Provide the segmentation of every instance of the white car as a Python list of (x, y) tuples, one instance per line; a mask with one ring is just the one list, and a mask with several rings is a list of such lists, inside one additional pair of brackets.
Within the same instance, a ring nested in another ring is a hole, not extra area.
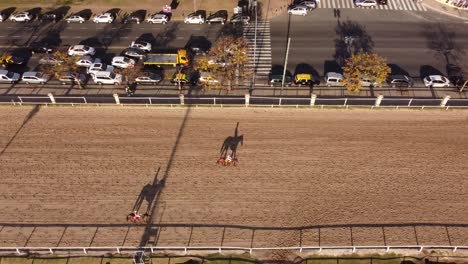
[(112, 59), (112, 65), (118, 68), (130, 68), (135, 66), (135, 60), (131, 59), (127, 57), (121, 56), (117, 56)]
[(76, 65), (81, 66), (79, 67), (84, 67), (88, 68), (89, 67), (94, 63), (100, 63), (101, 61), (102, 60), (98, 58), (94, 59), (90, 56), (88, 55), (84, 55), (86, 56), (82, 56), (76, 63)]
[(93, 75), (97, 72), (102, 72), (100, 71), (109, 72), (113, 72), (114, 68), (113, 66), (108, 65), (104, 63), (94, 63), (87, 69), (87, 73), (91, 75)]
[(300, 15), (304, 16), (308, 14), (308, 7), (304, 6), (294, 6), (288, 9), (288, 14), (291, 15)]
[(152, 47), (151, 43), (149, 43), (145, 41), (134, 41), (128, 46), (131, 48), (137, 48), (144, 51), (149, 52), (151, 51)]
[(85, 18), (82, 17), (78, 15), (73, 15), (69, 17), (64, 20), (68, 23), (83, 23), (85, 22)]
[(426, 87), (446, 87), (450, 86), (451, 83), (450, 82), (445, 76), (439, 75), (432, 75), (425, 77), (423, 80)]
[(356, 6), (359, 7), (377, 7), (377, 1), (375, 0), (356, 0), (355, 3)]
[(205, 18), (200, 15), (189, 15), (184, 19), (184, 23), (187, 24), (201, 24), (205, 23)]
[(155, 14), (155, 15), (148, 17), (146, 21), (151, 24), (166, 24), (168, 21), (168, 16), (164, 14)]
[(6, 70), (0, 70), (0, 82), (3, 83), (12, 83), (10, 84), (17, 82), (20, 78), (20, 74), (18, 73), (13, 72)]
[(45, 84), (50, 78), (50, 76), (41, 72), (24, 72), (21, 79), (24, 83), (29, 84), (29, 83), (38, 84)]
[(114, 20), (114, 18), (111, 13), (106, 13), (98, 15), (93, 18), (93, 22), (98, 23), (112, 23)]
[(13, 15), (9, 18), (11, 21), (18, 22), (28, 22), (32, 20), (32, 15), (28, 12), (23, 12)]
[(93, 55), (97, 52), (96, 51), (93, 47), (91, 47), (84, 45), (73, 45), (75, 46), (71, 46), (68, 50), (68, 55), (73, 56), (80, 56), (89, 55)]
[(206, 72), (202, 72), (200, 75), (199, 80), (200, 83), (204, 83), (210, 85), (216, 85), (220, 83), (220, 81), (212, 75), (210, 73)]
[(95, 83), (100, 85), (105, 84), (110, 84), (117, 85), (121, 84), (122, 80), (122, 75), (111, 72), (105, 71), (99, 71), (92, 75), (93, 80)]

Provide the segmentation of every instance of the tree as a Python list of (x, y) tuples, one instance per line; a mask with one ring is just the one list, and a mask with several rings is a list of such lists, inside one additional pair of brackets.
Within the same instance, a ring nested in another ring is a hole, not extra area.
[(141, 63), (137, 63), (134, 67), (122, 68), (117, 68), (116, 67), (115, 72), (121, 74), (123, 79), (126, 83), (128, 85), (130, 85), (134, 83), (135, 82), (135, 78), (139, 77), (142, 73), (143, 69), (143, 65)]
[[(228, 35), (230, 36), (221, 36), (215, 43), (211, 49), (207, 57), (202, 57), (196, 62), (195, 69), (201, 72), (208, 72), (220, 81), (219, 87), (222, 87), (227, 84), (227, 89), (229, 92), (232, 88), (232, 82), (236, 81), (240, 77), (248, 78), (251, 73), (244, 67), (248, 60), (247, 52), (248, 46), (247, 42), (241, 37), (237, 37)], [(212, 84), (201, 84), (212, 89)]]
[[(76, 80), (79, 80), (79, 67), (76, 63), (80, 58), (76, 56), (70, 56), (64, 51), (56, 51), (51, 55), (56, 58), (58, 62), (51, 65), (43, 66), (42, 70), (47, 73), (57, 78), (60, 78), (61, 74), (65, 72), (74, 74), (76, 76)], [(81, 90), (83, 88), (80, 81), (76, 81), (76, 82)]]
[(365, 78), (371, 81), (371, 83), (376, 83), (378, 87), (385, 81), (388, 75), (391, 71), (390, 67), (388, 66), (385, 58), (379, 56), (375, 53), (360, 53), (354, 55), (346, 60), (343, 68), (344, 74), (343, 84), (347, 87), (348, 91), (355, 92), (359, 92), (362, 87), (362, 79)]

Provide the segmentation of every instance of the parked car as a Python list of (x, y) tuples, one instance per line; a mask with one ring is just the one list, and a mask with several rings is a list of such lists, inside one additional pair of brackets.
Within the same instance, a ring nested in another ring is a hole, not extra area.
[(109, 72), (113, 72), (114, 68), (113, 66), (108, 65), (104, 63), (98, 62), (99, 63), (94, 63), (87, 69), (87, 73), (91, 75), (93, 75), (98, 72), (106, 71)]
[(151, 24), (166, 24), (169, 20), (168, 16), (165, 14), (155, 14), (155, 15), (148, 17), (146, 21)]
[(0, 56), (0, 65), (19, 65), (24, 64), (25, 60), (25, 58), (7, 53), (8, 54), (2, 54), (4, 55)]
[(248, 16), (236, 14), (231, 18), (230, 22), (234, 24), (239, 24), (241, 23), (245, 25), (248, 25), (250, 20), (250, 17)]
[(128, 46), (131, 48), (137, 48), (147, 52), (150, 52), (152, 48), (152, 47), (151, 43), (145, 41), (137, 40), (138, 41), (134, 41)]
[(69, 17), (64, 20), (68, 23), (84, 23), (86, 19), (83, 17), (79, 15), (73, 15)]
[(308, 8), (308, 10), (316, 9), (317, 5), (316, 1), (312, 1), (308, 0), (310, 1), (301, 1), (297, 2), (296, 6), (304, 6)]
[(111, 63), (114, 67), (121, 68), (130, 68), (135, 66), (135, 60), (132, 59), (127, 57), (121, 56), (117, 56), (112, 59), (112, 63)]
[(48, 54), (44, 56), (39, 60), (39, 64), (42, 65), (51, 65), (62, 64), (64, 61), (56, 57), (51, 54)]
[(50, 76), (42, 72), (24, 72), (21, 79), (24, 83), (29, 84), (45, 84), (50, 78)]
[(143, 20), (144, 22), (144, 18), (141, 16), (137, 14), (132, 14), (128, 16), (124, 19), (124, 23), (126, 24), (133, 23), (140, 24)]
[(210, 85), (217, 85), (221, 83), (221, 81), (210, 73), (206, 72), (202, 72), (200, 75), (199, 80), (200, 83), (202, 83)]
[(32, 42), (29, 46), (29, 48), (33, 54), (36, 53), (50, 53), (57, 49), (58, 47), (59, 46), (55, 44), (57, 43), (52, 43), (46, 40), (40, 40), (42, 41), (38, 41)]
[(308, 7), (304, 6), (293, 6), (289, 8), (288, 9), (288, 14), (291, 15), (299, 15), (304, 16), (308, 14)]
[(184, 23), (187, 24), (201, 24), (205, 23), (205, 19), (202, 15), (198, 15), (192, 14), (186, 17), (185, 16)]
[(358, 7), (377, 7), (377, 1), (375, 0), (355, 0), (355, 5)]
[(215, 64), (219, 66), (224, 67), (230, 63), (225, 60), (221, 58), (218, 58), (214, 56), (213, 56), (209, 58), (208, 59), (208, 64), (213, 65), (211, 64)]
[(361, 85), (365, 87), (374, 87), (378, 85), (378, 84), (375, 80), (371, 80), (373, 79), (366, 76), (363, 76), (359, 79), (361, 79)]
[(0, 12), (0, 22), (4, 22), (7, 18), (7, 15), (2, 12)]
[(92, 64), (97, 63), (101, 63), (101, 59), (97, 58), (93, 59), (92, 57), (88, 55), (83, 55), (76, 63), (77, 65), (81, 67), (90, 67)]
[(20, 75), (21, 74), (6, 70), (0, 70), (0, 82), (3, 83), (10, 83), (12, 84), (18, 82), (20, 78)]
[(57, 14), (49, 12), (44, 14), (39, 17), (39, 21), (44, 22), (51, 22), (55, 23), (62, 19), (64, 17), (60, 14)]
[[(280, 86), (282, 85), (283, 75), (279, 74), (270, 74), (269, 76), (269, 80), (268, 82), (271, 87), (276, 86)], [(284, 80), (284, 86), (291, 86), (292, 82), (292, 78), (290, 75), (286, 74)]]
[(387, 78), (387, 82), (393, 87), (411, 87), (414, 85), (414, 81), (411, 77), (404, 75), (389, 75)]
[(110, 13), (102, 13), (104, 14), (97, 15), (93, 18), (93, 22), (98, 23), (112, 23), (114, 20), (114, 18), (112, 14)]
[(204, 37), (192, 37), (186, 48), (187, 49), (189, 50), (191, 54), (198, 55), (204, 55), (208, 53), (210, 51), (211, 47), (211, 43)]
[(90, 47), (86, 45), (73, 45), (75, 46), (71, 46), (68, 50), (68, 55), (73, 56), (94, 55), (96, 52), (96, 50), (92, 47)]
[(85, 74), (73, 72), (61, 72), (58, 79), (62, 84), (78, 84), (82, 85), (86, 83), (87, 78)]
[(324, 76), (324, 80), (327, 86), (343, 86), (343, 75), (339, 73), (333, 72), (329, 72)]
[(156, 73), (150, 72), (142, 72), (140, 76), (134, 79), (137, 84), (150, 84), (154, 85), (158, 83), (162, 80), (162, 76)]
[(297, 85), (310, 85), (315, 84), (312, 74), (306, 73), (299, 73), (301, 74), (296, 74), (294, 77), (294, 83)]
[(423, 80), (426, 87), (446, 87), (450, 86), (450, 82), (449, 79), (444, 76), (440, 75), (428, 75), (430, 76), (426, 76)]
[(195, 85), (197, 82), (196, 78), (194, 78), (191, 76), (189, 76), (185, 73), (176, 73), (171, 80), (171, 83), (175, 84), (173, 85), (178, 85), (179, 83), (182, 85), (188, 84), (193, 85)]
[(122, 82), (122, 75), (107, 71), (97, 71), (99, 72), (94, 72), (96, 73), (92, 75), (93, 81), (94, 82), (101, 85), (103, 84), (107, 84), (120, 85)]
[(225, 24), (228, 16), (227, 11), (223, 10), (222, 10), (210, 15), (209, 15), (207, 19), (206, 20), (208, 24), (214, 23), (218, 23)]
[(32, 20), (33, 16), (28, 12), (23, 12), (15, 14), (10, 17), (10, 20), (14, 22), (30, 22)]
[(147, 53), (144, 51), (140, 49), (136, 48), (128, 48), (123, 51), (122, 51), (121, 55), (124, 56), (130, 57), (136, 59), (143, 59), (146, 55)]

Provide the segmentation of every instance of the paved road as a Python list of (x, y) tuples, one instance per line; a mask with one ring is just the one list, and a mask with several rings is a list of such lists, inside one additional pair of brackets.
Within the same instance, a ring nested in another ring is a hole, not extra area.
[(430, 12), (405, 12), (401, 11), (345, 9), (340, 11), (340, 18), (334, 17), (333, 11), (329, 9), (317, 9), (305, 17), (283, 15), (271, 20), (271, 35), (272, 65), (283, 65), (286, 51), (287, 36), (291, 37), (291, 43), (288, 64), (288, 70), (294, 72), (296, 66), (301, 63), (308, 64), (321, 75), (325, 72), (333, 70), (333, 65), (329, 62), (344, 55), (348, 51), (344, 36), (355, 36), (351, 49), (372, 50), (388, 58), (388, 62), (413, 76), (423, 76), (439, 71), (445, 74), (446, 61), (442, 52), (437, 48), (452, 47), (448, 51), (451, 63), (456, 58), (460, 61), (467, 61), (468, 34), (466, 24), (455, 19), (440, 17), (434, 21), (434, 14)]

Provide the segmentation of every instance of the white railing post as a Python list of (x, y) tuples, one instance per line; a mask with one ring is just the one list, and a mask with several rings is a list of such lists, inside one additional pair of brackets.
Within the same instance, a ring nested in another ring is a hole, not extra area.
[(16, 253), (19, 255), (21, 255), (21, 253), (17, 247), (16, 249)]
[(316, 94), (313, 94), (311, 95), (310, 106), (314, 106), (315, 104), (315, 103), (317, 96)]
[(411, 104), (413, 99), (412, 97), (408, 103), (408, 108)]
[(456, 245), (453, 249), (453, 251), (454, 253), (457, 249)]
[(49, 248), (49, 251), (52, 255), (53, 253), (53, 252), (52, 248)]
[(48, 93), (48, 97), (50, 98), (51, 102), (51, 103), (55, 104), (56, 102), (56, 101), (53, 94), (52, 93)]
[(250, 94), (245, 94), (245, 106), (248, 107), (250, 103)]
[(120, 104), (120, 102), (119, 95), (115, 93), (114, 95), (113, 93), (113, 96), (115, 100), (116, 104)]
[(376, 98), (376, 100), (374, 106), (376, 107), (380, 107), (380, 105), (384, 96), (381, 94)]
[(441, 107), (445, 107), (447, 103), (451, 97), (448, 95), (446, 95), (442, 100), (440, 104)]
[(23, 101), (21, 97), (19, 95), (18, 98), (20, 101), (22, 105)]
[(419, 252), (422, 252), (423, 250), (423, 246), (421, 246), (419, 250)]
[(215, 106), (216, 104), (216, 97), (213, 98), (214, 102), (213, 102)]
[(120, 250), (117, 246), (116, 250), (117, 248), (117, 253), (120, 254)]
[(152, 100), (150, 96), (148, 99), (149, 99), (149, 103), (152, 104)]
[(346, 106), (348, 99), (349, 98), (345, 98), (345, 100), (343, 106)]
[(282, 98), (279, 98), (279, 104), (281, 107), (282, 99)]
[(184, 103), (184, 94), (179, 94), (180, 104), (183, 105), (184, 105), (185, 101)]
[(84, 103), (87, 104), (87, 102), (86, 97), (83, 97)]
[(185, 246), (184, 251), (184, 253), (187, 254), (187, 248)]
[(83, 248), (84, 253), (87, 254), (86, 248)]

